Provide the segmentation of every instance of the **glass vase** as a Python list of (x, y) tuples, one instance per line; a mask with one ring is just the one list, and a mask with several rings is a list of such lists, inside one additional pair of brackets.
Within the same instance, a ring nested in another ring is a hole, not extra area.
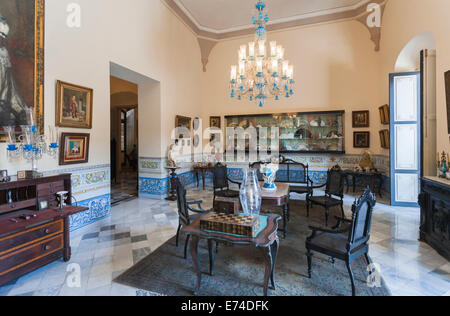
[(243, 210), (244, 216), (259, 216), (260, 212), (262, 200), (260, 184), (259, 184), (257, 175), (256, 170), (249, 170), (244, 173), (244, 177), (240, 192), (240, 198)]

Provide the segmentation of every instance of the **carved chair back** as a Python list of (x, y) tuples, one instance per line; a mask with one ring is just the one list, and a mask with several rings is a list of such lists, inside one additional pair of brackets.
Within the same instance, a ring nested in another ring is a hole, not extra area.
[[(309, 166), (295, 161), (291, 159), (287, 159), (281, 155), (280, 157), (279, 170), (278, 170), (275, 182), (282, 182), (296, 184), (309, 184)], [(265, 162), (256, 162), (252, 164), (251, 163), (250, 167), (257, 170), (258, 181), (263, 181), (263, 177), (260, 171), (261, 166)]]
[(376, 199), (374, 194), (370, 190), (370, 188), (367, 188), (363, 195), (353, 204), (352, 213), (353, 211), (351, 228), (348, 241), (349, 245), (349, 250), (354, 249), (368, 242), (370, 238), (371, 226), (373, 210), (376, 204)]
[(339, 166), (334, 167), (328, 171), (327, 175), (326, 192), (325, 190), (326, 195), (331, 196), (336, 196), (341, 198), (342, 199), (344, 195), (345, 179), (345, 175), (342, 170)]
[(186, 189), (178, 178), (175, 179), (175, 184), (177, 196), (177, 200), (178, 212), (179, 218), (181, 223), (186, 226), (191, 224), (189, 213), (186, 196)]
[(228, 175), (228, 171), (227, 166), (226, 166), (219, 163), (214, 166), (213, 173), (213, 179), (214, 191), (218, 190), (229, 189)]

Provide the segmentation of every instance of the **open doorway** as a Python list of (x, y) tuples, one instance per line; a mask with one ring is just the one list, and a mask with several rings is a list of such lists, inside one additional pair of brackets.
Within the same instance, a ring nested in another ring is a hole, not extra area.
[(111, 203), (116, 204), (122, 201), (131, 199), (138, 196), (138, 177), (139, 141), (138, 124), (139, 120), (138, 103), (138, 85), (134, 83), (112, 76), (110, 77), (111, 95), (111, 179), (112, 184), (111, 191)]
[(425, 32), (416, 36), (403, 48), (398, 57), (395, 67), (396, 73), (390, 75), (390, 90), (391, 118), (390, 122), (391, 146), (390, 158), (391, 162), (390, 176), (391, 180), (391, 204), (397, 206), (418, 206), (418, 195), (420, 191), (420, 179), (424, 176), (433, 175), (436, 169), (435, 160), (437, 131), (436, 126), (436, 43), (432, 32)]

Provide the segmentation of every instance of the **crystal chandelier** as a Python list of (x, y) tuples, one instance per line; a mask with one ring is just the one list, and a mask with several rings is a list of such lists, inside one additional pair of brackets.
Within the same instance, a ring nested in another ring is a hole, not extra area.
[(231, 67), (231, 79), (230, 83), (231, 97), (240, 100), (247, 98), (262, 107), (269, 98), (274, 98), (277, 102), (283, 96), (287, 98), (293, 95), (294, 73), (293, 65), (289, 65), (289, 61), (284, 59), (285, 49), (274, 41), (269, 43), (269, 52), (267, 52), (267, 31), (266, 26), (269, 20), (267, 12), (266, 5), (264, 0), (258, 0), (256, 7), (256, 15), (251, 19), (255, 27), (255, 41), (249, 43), (247, 53), (247, 45), (242, 45), (238, 51), (239, 59), (238, 67), (235, 65)]
[(59, 152), (58, 135), (58, 131), (56, 127), (49, 127), (49, 133), (48, 137), (39, 134), (38, 130), (35, 123), (32, 109), (26, 109), (28, 125), (21, 126), (22, 134), (16, 137), (16, 131), (14, 127), (7, 127), (5, 128), (7, 135), (7, 152), (9, 160), (12, 161), (22, 159), (32, 163), (32, 169), (37, 175), (37, 161), (42, 159), (45, 154), (52, 158), (56, 158)]

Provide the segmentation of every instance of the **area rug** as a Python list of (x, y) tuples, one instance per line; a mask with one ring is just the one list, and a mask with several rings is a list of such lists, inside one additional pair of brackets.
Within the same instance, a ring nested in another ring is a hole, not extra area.
[[(288, 226), (288, 237), (281, 240), (275, 272), (276, 290), (269, 290), (269, 296), (351, 296), (351, 282), (344, 262), (338, 260), (333, 264), (330, 258), (316, 253), (313, 258), (313, 274), (311, 279), (307, 278), (307, 262), (305, 246), (305, 240), (310, 234), (309, 225), (322, 226), (324, 221), (324, 211), (319, 208), (312, 209), (310, 218), (306, 218), (305, 204), (301, 201), (293, 201), (291, 207), (291, 217)], [(207, 246), (206, 241), (201, 241), (199, 247), (199, 256), (203, 275), (199, 296), (259, 296), (263, 294), (264, 267), (262, 253), (253, 247), (229, 247), (225, 245), (221, 245), (216, 255), (215, 272), (214, 276), (209, 275), (209, 264)], [(165, 243), (158, 249), (118, 277), (113, 281), (161, 295), (176, 296), (191, 296), (196, 282), (195, 269), (189, 254), (187, 260), (183, 260), (183, 248), (184, 236), (181, 236), (180, 247), (176, 247), (174, 238)], [(390, 296), (390, 292), (382, 279), (380, 287), (369, 287), (366, 282), (368, 278), (366, 262), (362, 259), (352, 263), (356, 285), (356, 295), (361, 296)], [(340, 214), (340, 210), (333, 210), (331, 216)]]

